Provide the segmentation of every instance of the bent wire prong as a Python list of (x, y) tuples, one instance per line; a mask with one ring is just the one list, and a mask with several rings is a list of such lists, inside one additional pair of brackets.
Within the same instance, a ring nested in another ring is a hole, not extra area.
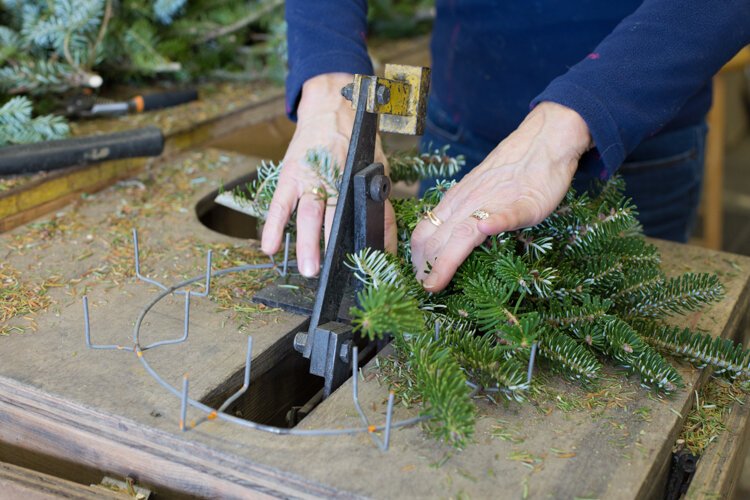
[(91, 343), (90, 323), (88, 303), (88, 297), (84, 295), (83, 299), (84, 319), (84, 323), (85, 341), (87, 348), (91, 349), (102, 350), (124, 350), (129, 348), (118, 345), (100, 345)]
[(390, 392), (388, 402), (386, 417), (385, 433), (383, 442), (374, 434), (376, 428), (370, 424), (368, 419), (361, 407), (358, 396), (358, 380), (359, 376), (358, 361), (358, 346), (352, 347), (352, 390), (353, 402), (362, 422), (369, 430), (368, 434), (381, 451), (387, 451), (389, 446), (393, 407), (394, 395), (393, 391)]
[(252, 336), (248, 336), (247, 348), (243, 384), (240, 389), (231, 396), (219, 407), (218, 412), (222, 412), (226, 409), (243, 394), (246, 392), (249, 387), (250, 381), (252, 354)]
[(189, 332), (190, 304), (191, 293), (185, 293), (184, 317), (183, 334), (180, 338), (169, 340), (157, 341), (142, 348), (143, 351), (165, 345), (169, 345), (178, 344), (187, 341)]
[(527, 385), (530, 386), (532, 379), (535, 360), (536, 355), (539, 343), (535, 342), (532, 344), (529, 362), (527, 370)]
[(133, 234), (134, 255), (135, 263), (135, 271), (136, 277), (140, 280), (158, 287), (162, 289), (162, 290), (166, 290), (168, 287), (155, 280), (141, 274), (140, 269), (139, 249), (138, 238), (137, 230), (134, 228), (132, 232)]

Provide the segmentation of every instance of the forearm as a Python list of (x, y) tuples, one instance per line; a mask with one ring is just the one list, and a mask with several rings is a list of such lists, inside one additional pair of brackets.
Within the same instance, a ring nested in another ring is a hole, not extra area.
[(286, 0), (286, 19), (288, 27), (288, 54), (289, 74), (287, 80), (287, 113), (295, 120), (305, 82), (319, 75), (335, 73), (372, 73), (372, 65), (367, 52), (366, 43), (366, 30), (367, 0), (334, 1), (328, 0)]
[(712, 3), (701, 0), (685, 0), (678, 2), (662, 0), (646, 0), (637, 11), (627, 18), (586, 58), (550, 84), (531, 104), (547, 101), (557, 102), (577, 111), (587, 123), (599, 153), (608, 171), (612, 173), (643, 139), (656, 133), (679, 113), (686, 101), (709, 83), (714, 73), (744, 45), (750, 42), (750, 4), (745, 0), (718, 0)]

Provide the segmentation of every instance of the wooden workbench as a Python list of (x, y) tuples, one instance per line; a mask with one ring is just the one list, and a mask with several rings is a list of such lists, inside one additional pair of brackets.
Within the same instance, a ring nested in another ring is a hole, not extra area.
[[(129, 476), (158, 492), (234, 498), (256, 495), (295, 497), (323, 496), (524, 498), (650, 498), (660, 493), (674, 441), (705, 374), (688, 366), (679, 365), (688, 387), (668, 399), (655, 395), (611, 368), (601, 385), (590, 392), (552, 377), (531, 403), (481, 402), (475, 441), (459, 453), (430, 439), (417, 427), (394, 431), (389, 453), (374, 448), (367, 435), (331, 438), (297, 438), (271, 435), (212, 420), (184, 433), (178, 430), (179, 402), (147, 375), (132, 352), (94, 351), (85, 349), (81, 296), (89, 295), (93, 342), (129, 344), (137, 312), (156, 294), (156, 289), (133, 279), (130, 229), (139, 228), (143, 271), (170, 284), (201, 273), (207, 248), (214, 248), (217, 268), (261, 259), (256, 242), (225, 237), (202, 226), (195, 217), (194, 205), (220, 184), (250, 170), (257, 160), (211, 150), (183, 154), (130, 182), (114, 186), (67, 209), (48, 220), (0, 235), (0, 272), (7, 287), (37, 298), (0, 326), (0, 456), (0, 460), (86, 483), (97, 483), (102, 475)], [(286, 383), (273, 385), (265, 374), (281, 361), (288, 364), (299, 357), (291, 351), (291, 334), (305, 318), (249, 305), (249, 295), (268, 275), (261, 273), (217, 279), (210, 299), (193, 300), (189, 342), (146, 353), (155, 369), (175, 386), (189, 372), (192, 397), (212, 402), (239, 387), (247, 333), (254, 337), (252, 394), (243, 410), (246, 416), (284, 399)], [(683, 322), (728, 337), (735, 336), (747, 314), (750, 258), (659, 242), (667, 272), (708, 271), (719, 273), (727, 289), (726, 299), (705, 312), (686, 317)], [(348, 381), (300, 424), (303, 428), (359, 426)], [(143, 342), (180, 336), (182, 325), (182, 298), (163, 300), (146, 319)], [(382, 423), (387, 390), (368, 369), (360, 386), (360, 398), (372, 421)], [(728, 453), (720, 454), (725, 463), (700, 483), (706, 492), (721, 490)], [(747, 413), (738, 412), (733, 433), (745, 428)], [(418, 410), (397, 407), (396, 419), (412, 417)], [(738, 445), (730, 440), (725, 445), (727, 453)], [(201, 416), (190, 410), (190, 420)]]

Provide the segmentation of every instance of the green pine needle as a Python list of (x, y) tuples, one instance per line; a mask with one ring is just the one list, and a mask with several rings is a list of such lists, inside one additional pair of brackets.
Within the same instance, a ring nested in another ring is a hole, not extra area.
[(356, 295), (360, 307), (352, 307), (350, 311), (354, 333), (360, 333), (372, 340), (382, 338), (389, 334), (402, 336), (407, 334), (420, 332), (424, 330), (424, 318), (415, 299), (407, 295), (407, 291), (403, 288), (388, 284), (382, 284), (379, 288), (367, 287)]

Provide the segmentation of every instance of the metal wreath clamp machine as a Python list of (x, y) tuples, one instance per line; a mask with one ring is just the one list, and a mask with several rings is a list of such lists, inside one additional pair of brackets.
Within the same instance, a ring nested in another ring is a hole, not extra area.
[(377, 343), (354, 337), (351, 325), (345, 323), (349, 304), (354, 305), (354, 287), (351, 270), (344, 263), (347, 254), (355, 253), (367, 247), (379, 250), (384, 249), (384, 205), (390, 193), (391, 184), (382, 164), (373, 162), (377, 131), (414, 135), (423, 134), (430, 75), (429, 68), (387, 64), (385, 68), (385, 78), (356, 74), (353, 82), (342, 89), (342, 95), (353, 103), (355, 118), (348, 152), (339, 188), (338, 200), (312, 309), (308, 298), (290, 292), (288, 287), (273, 285), (258, 292), (252, 300), (263, 304), (300, 314), (310, 314), (308, 330), (298, 332), (294, 339), (294, 348), (310, 361), (310, 373), (324, 378), (323, 397), (327, 397), (346, 380), (351, 371), (352, 357), (355, 345), (362, 358), (377, 347)]

